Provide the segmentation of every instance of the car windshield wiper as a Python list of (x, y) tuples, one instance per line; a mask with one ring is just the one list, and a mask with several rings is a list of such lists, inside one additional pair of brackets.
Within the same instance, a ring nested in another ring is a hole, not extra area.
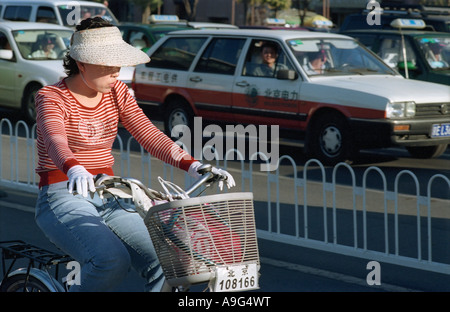
[(346, 74), (351, 73), (355, 74), (362, 75), (369, 73), (381, 73), (378, 71), (373, 69), (367, 68), (328, 68), (324, 70), (324, 71), (328, 73), (339, 73)]
[(450, 70), (450, 67), (440, 67), (438, 68), (434, 68), (431, 70), (436, 71), (446, 71)]
[(372, 69), (368, 68), (352, 68), (347, 70), (350, 72), (355, 73), (361, 75), (363, 75), (369, 73), (379, 73), (379, 71), (377, 70)]
[(335, 68), (326, 68), (322, 70), (324, 71), (322, 72), (327, 73), (333, 73), (344, 74), (347, 72), (341, 69)]

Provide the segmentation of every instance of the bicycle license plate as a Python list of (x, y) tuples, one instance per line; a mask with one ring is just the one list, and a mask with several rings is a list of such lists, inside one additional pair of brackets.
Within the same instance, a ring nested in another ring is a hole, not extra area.
[(259, 289), (257, 263), (246, 263), (248, 264), (236, 265), (224, 265), (216, 267), (216, 277), (212, 291), (216, 292), (239, 291), (257, 289)]
[(450, 135), (450, 123), (446, 123), (442, 124), (433, 124), (432, 127), (431, 133), (431, 137), (449, 137)]

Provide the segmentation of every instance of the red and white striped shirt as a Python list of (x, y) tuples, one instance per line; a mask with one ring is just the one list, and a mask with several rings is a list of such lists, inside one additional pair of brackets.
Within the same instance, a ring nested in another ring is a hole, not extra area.
[(78, 102), (67, 87), (64, 80), (53, 85), (44, 87), (36, 94), (38, 164), (36, 171), (41, 177), (40, 186), (67, 180), (66, 172), (74, 165), (83, 165), (91, 174), (104, 173), (112, 175), (112, 168), (114, 161), (112, 153), (112, 146), (117, 134), (118, 125), (119, 121), (130, 133), (150, 154), (171, 165), (187, 171), (194, 159), (157, 128), (146, 116), (128, 91), (128, 87), (122, 81), (117, 81), (112, 92), (104, 93), (99, 104), (93, 108), (87, 108)]

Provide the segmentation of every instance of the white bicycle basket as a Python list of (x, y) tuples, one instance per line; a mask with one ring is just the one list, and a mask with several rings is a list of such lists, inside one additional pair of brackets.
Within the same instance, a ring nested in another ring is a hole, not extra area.
[(253, 194), (249, 192), (238, 192), (189, 198), (172, 201), (152, 207), (148, 212), (144, 220), (150, 234), (168, 284), (173, 287), (191, 285), (213, 281), (214, 285), (209, 284), (213, 291), (245, 290), (258, 288), (258, 273), (260, 265), (255, 223), (253, 200)]

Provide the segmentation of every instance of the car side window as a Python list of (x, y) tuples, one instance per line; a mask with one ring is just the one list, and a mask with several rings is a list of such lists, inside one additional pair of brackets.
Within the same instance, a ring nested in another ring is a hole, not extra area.
[(144, 50), (142, 49), (147, 49), (151, 46), (150, 41), (147, 37), (144, 32), (137, 30), (131, 30), (129, 34), (129, 43), (133, 46), (139, 49)]
[(202, 55), (194, 71), (197, 72), (221, 74), (230, 75), (234, 75), (237, 63), (246, 39), (244, 39), (217, 38), (212, 40)]
[(293, 67), (287, 56), (281, 48), (279, 44), (273, 41), (269, 41), (253, 40), (247, 54), (242, 74), (245, 76), (262, 77), (266, 77), (273, 78), (277, 76), (277, 72), (282, 69), (288, 69), (293, 70)]
[(355, 38), (361, 43), (369, 49), (372, 50), (377, 38), (376, 35), (365, 35), (367, 34), (362, 35), (358, 34), (359, 35), (355, 35)]
[(57, 18), (55, 12), (53, 8), (45, 6), (40, 6), (37, 11), (36, 20), (36, 22), (50, 23), (54, 24), (58, 24)]
[(206, 38), (201, 38), (197, 37), (193, 38), (188, 38), (184, 37), (182, 38), (170, 38), (163, 43), (151, 56), (151, 61), (145, 65), (148, 67), (178, 70), (182, 70), (187, 71), (191, 65), (196, 55), (205, 42)]
[(8, 39), (4, 33), (0, 31), (0, 49), (5, 50), (11, 50), (11, 47)]
[(11, 5), (13, 6), (8, 6), (5, 8), (5, 12), (3, 18), (3, 19), (7, 20), (16, 21), (29, 21), (30, 19), (31, 11), (32, 7), (30, 6), (17, 6)]
[[(12, 52), (12, 49), (9, 41), (7, 37), (4, 33), (0, 31), (0, 50), (7, 50)], [(8, 61), (15, 61), (15, 57), (13, 52), (12, 57), (12, 59), (8, 59)]]
[[(379, 49), (378, 55), (382, 58), (384, 62), (388, 64), (390, 67), (395, 68), (399, 65), (397, 64), (404, 61), (403, 60), (402, 41), (400, 37), (387, 37), (382, 39), (380, 46), (380, 51)], [(409, 41), (405, 40), (406, 54), (407, 58), (407, 62), (412, 65), (416, 65), (416, 56), (411, 46), (410, 45)]]

